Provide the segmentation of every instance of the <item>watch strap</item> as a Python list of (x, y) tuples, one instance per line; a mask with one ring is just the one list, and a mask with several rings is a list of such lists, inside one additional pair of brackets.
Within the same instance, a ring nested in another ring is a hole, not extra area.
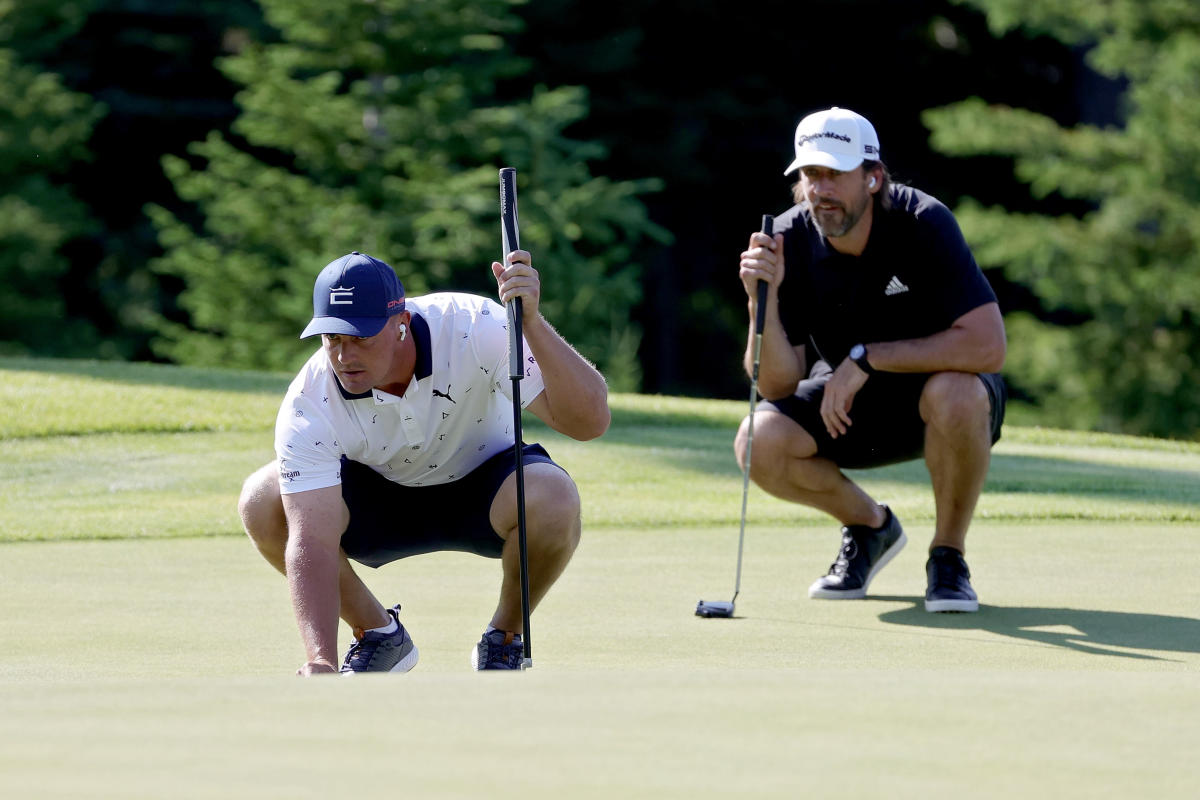
[(868, 354), (865, 347), (866, 346), (856, 345), (856, 348), (861, 347), (863, 353), (858, 357), (852, 359), (860, 369), (869, 375), (873, 374), (877, 371), (872, 367), (868, 361)]

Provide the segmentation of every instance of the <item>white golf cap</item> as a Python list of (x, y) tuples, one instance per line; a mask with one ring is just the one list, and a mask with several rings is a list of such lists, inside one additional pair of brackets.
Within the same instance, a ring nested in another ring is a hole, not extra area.
[(852, 170), (865, 160), (880, 160), (879, 140), (872, 124), (864, 117), (850, 110), (833, 107), (827, 110), (813, 113), (801, 120), (795, 132), (795, 157), (783, 174), (789, 174), (804, 166), (822, 166), (844, 172)]

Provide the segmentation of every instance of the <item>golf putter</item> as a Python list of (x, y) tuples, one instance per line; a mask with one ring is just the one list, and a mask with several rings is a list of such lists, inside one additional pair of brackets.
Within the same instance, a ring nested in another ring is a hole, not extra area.
[[(510, 300), (506, 305), (508, 315), (510, 376), (512, 383), (513, 419), (515, 443), (514, 447), (519, 554), (523, 635), (523, 658), (520, 669), (532, 668), (530, 622), (531, 610), (528, 569), (526, 516), (523, 464), (523, 446), (520, 383), (524, 376), (524, 362), (522, 338), (522, 302), (519, 297)], [(508, 253), (520, 248), (517, 218), (516, 169), (509, 167), (499, 169), (502, 240), (502, 260), (506, 265)]]
[[(757, 306), (756, 310), (753, 361), (749, 399), (750, 406), (745, 464), (743, 471), (743, 489), (734, 596), (729, 602), (699, 600), (694, 614), (701, 617), (718, 617), (729, 618), (733, 617), (736, 599), (740, 591), (740, 581), (742, 568), (743, 550), (754, 426), (754, 419), (757, 397), (757, 383), (760, 363), (763, 328), (765, 324), (765, 316), (768, 286), (765, 281), (760, 280), (757, 285)], [(773, 215), (763, 215), (762, 220), (761, 232), (769, 236), (773, 236)]]

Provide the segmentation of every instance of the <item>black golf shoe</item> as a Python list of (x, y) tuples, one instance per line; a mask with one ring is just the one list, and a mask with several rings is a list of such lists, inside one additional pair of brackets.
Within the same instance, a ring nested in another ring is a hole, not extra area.
[(932, 549), (926, 565), (928, 582), (924, 608), (929, 612), (976, 612), (979, 606), (977, 596), (969, 581), (970, 573), (962, 554), (954, 548), (941, 546)]
[(907, 540), (899, 521), (887, 506), (883, 506), (887, 516), (884, 525), (877, 529), (858, 525), (842, 527), (842, 545), (828, 573), (813, 583), (809, 589), (809, 598), (836, 599), (860, 599), (865, 597), (869, 583), (882, 568), (902, 550)]

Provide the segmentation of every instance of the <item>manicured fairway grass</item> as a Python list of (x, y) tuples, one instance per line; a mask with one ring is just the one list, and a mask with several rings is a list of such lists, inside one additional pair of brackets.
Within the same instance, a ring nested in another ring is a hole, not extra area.
[(732, 589), (742, 484), (728, 444), (745, 403), (623, 396), (614, 398), (615, 428), (600, 441), (579, 446), (532, 428), (579, 480), (585, 501), (585, 539), (569, 569), (533, 618), (534, 670), (516, 676), (469, 673), (468, 652), (495, 603), (497, 564), (458, 554), (428, 555), (364, 574), (385, 602), (401, 602), (422, 659), (410, 675), (302, 682), (290, 675), (302, 658), (284, 584), (239, 532), (233, 505), (241, 476), (270, 457), (270, 423), (286, 378), (148, 366), (0, 360), (0, 693), (0, 797), (209, 798), (338, 796), (362, 791), (412, 797), (792, 797), (816, 791), (850, 797), (1192, 797), (1200, 777), (1194, 753), (1200, 727), (1200, 445), (1010, 427), (999, 445), (968, 553), (983, 607), (976, 615), (930, 615), (921, 610), (923, 551), (932, 529), (932, 502), (920, 463), (855, 476), (900, 513), (911, 542), (860, 602), (811, 602), (804, 591), (835, 555), (837, 531), (818, 516), (752, 492), (738, 619), (705, 621), (692, 615), (697, 599), (728, 599)]

